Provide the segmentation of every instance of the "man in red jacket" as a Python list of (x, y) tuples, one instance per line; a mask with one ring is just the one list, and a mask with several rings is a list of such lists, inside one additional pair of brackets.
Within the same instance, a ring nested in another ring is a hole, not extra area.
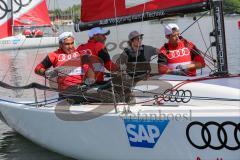
[[(92, 28), (88, 33), (89, 39), (87, 43), (79, 45), (80, 46), (76, 49), (80, 54), (81, 55), (89, 55), (88, 64), (95, 74), (95, 83), (96, 85), (105, 83), (104, 82), (104, 76), (105, 68), (111, 73), (119, 70), (119, 66), (112, 61), (108, 52), (105, 45), (106, 37), (106, 36), (110, 34), (110, 31), (99, 27), (95, 27), (97, 28)], [(123, 80), (120, 76), (116, 74), (112, 74), (112, 77), (113, 87), (116, 94), (118, 96), (117, 101), (123, 101), (123, 99), (120, 99), (125, 96), (124, 100), (126, 101), (124, 102), (129, 102), (131, 98), (130, 95), (131, 92), (129, 87), (123, 86), (121, 86), (121, 81)]]
[(113, 63), (107, 50), (105, 45), (106, 37), (106, 36), (110, 34), (110, 31), (108, 30), (103, 29), (99, 27), (98, 27), (91, 29), (88, 34), (89, 35), (89, 39), (87, 43), (79, 45), (77, 49), (78, 52), (82, 55), (88, 55), (96, 58), (91, 58), (92, 60), (95, 59), (92, 65), (93, 65), (93, 70), (96, 74), (96, 81), (97, 83), (101, 83), (104, 79), (104, 73), (105, 67), (108, 71), (113, 72), (118, 71), (119, 67), (114, 63)]
[[(46, 76), (52, 82), (51, 78), (56, 77), (57, 77), (57, 81), (58, 87), (60, 94), (59, 93), (60, 98), (64, 98), (63, 92), (69, 91), (70, 93), (73, 86), (81, 86), (86, 78), (86, 76), (85, 75), (89, 73), (87, 64), (83, 64), (82, 61), (81, 55), (77, 52), (74, 46), (74, 38), (72, 33), (70, 32), (63, 32), (59, 37), (59, 49), (53, 52), (49, 53), (41, 63), (37, 65), (35, 69), (35, 73), (42, 76)], [(53, 69), (55, 70), (50, 70), (51, 67), (55, 68)]]
[(168, 43), (166, 43), (161, 47), (160, 52), (158, 58), (159, 69), (159, 73), (164, 74), (172, 74), (188, 76), (196, 76), (196, 69), (199, 69), (205, 67), (205, 62), (203, 57), (201, 56), (202, 52), (191, 42), (185, 39), (181, 36), (180, 37), (179, 27), (175, 24), (169, 24), (165, 26), (165, 36), (168, 40)]

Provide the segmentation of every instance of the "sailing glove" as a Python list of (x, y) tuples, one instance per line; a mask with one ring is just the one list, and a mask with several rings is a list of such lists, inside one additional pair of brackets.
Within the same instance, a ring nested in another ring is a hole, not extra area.
[(45, 71), (45, 74), (46, 78), (53, 78), (58, 76), (58, 74), (57, 70), (55, 70), (49, 69)]
[(180, 65), (176, 66), (176, 69), (182, 70), (183, 71), (187, 69), (188, 69), (188, 65)]

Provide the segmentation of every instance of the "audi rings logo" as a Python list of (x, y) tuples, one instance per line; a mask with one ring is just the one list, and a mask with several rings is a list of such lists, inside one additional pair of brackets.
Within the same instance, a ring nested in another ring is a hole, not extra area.
[[(14, 0), (12, 1), (14, 8), (13, 12), (15, 13), (19, 12), (22, 8), (27, 6), (33, 1), (31, 0)], [(0, 19), (3, 19), (7, 14), (11, 12), (12, 8), (11, 10), (11, 5), (10, 5), (5, 1), (7, 0), (0, 0)]]
[[(240, 123), (237, 124), (233, 122), (229, 121), (228, 121), (221, 123), (222, 124), (212, 121), (205, 123), (206, 124), (196, 121), (194, 121), (189, 124), (186, 129), (186, 135), (188, 140), (191, 145), (198, 149), (204, 149), (209, 147), (210, 148), (215, 150), (219, 150), (225, 148), (229, 150), (236, 150), (240, 149), (240, 140), (238, 136), (240, 135)], [(201, 128), (201, 138), (203, 142), (203, 143), (200, 144), (195, 142), (194, 141), (190, 135), (190, 130), (195, 126), (200, 126)], [(216, 126), (213, 128), (217, 127), (216, 134), (215, 136), (214, 134), (210, 132), (210, 126)], [(217, 141), (219, 142), (213, 142), (212, 137), (217, 137)], [(231, 137), (235, 143), (232, 144), (232, 140), (231, 142), (231, 146), (229, 142)]]
[(168, 58), (169, 59), (175, 59), (179, 57), (182, 57), (190, 55), (190, 52), (188, 48), (185, 48), (176, 50), (172, 51), (168, 51), (170, 52), (166, 55)]
[(167, 89), (164, 93), (164, 95), (163, 100), (167, 102), (167, 101), (174, 102), (180, 102), (187, 103), (191, 100), (192, 94), (193, 93), (189, 90), (177, 90)]

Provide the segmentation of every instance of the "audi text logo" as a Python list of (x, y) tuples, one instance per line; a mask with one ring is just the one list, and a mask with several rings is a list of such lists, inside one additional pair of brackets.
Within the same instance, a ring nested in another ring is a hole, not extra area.
[[(186, 129), (186, 135), (188, 140), (191, 145), (198, 149), (205, 149), (209, 147), (210, 148), (215, 150), (219, 150), (225, 148), (229, 150), (236, 150), (240, 149), (240, 138), (239, 140), (240, 132), (240, 123), (237, 124), (233, 122), (229, 121), (223, 122), (224, 123), (219, 123), (212, 121), (205, 123), (206, 124), (196, 121), (194, 121), (189, 124)], [(195, 142), (194, 141), (190, 135), (190, 131), (194, 129), (193, 128), (191, 128), (195, 126), (200, 126), (201, 128), (201, 138), (203, 142), (203, 143), (200, 144)], [(214, 128), (217, 127), (217, 133), (216, 135), (211, 132), (210, 131), (210, 126), (214, 126)], [(230, 138), (233, 138), (235, 142), (234, 144), (229, 145)], [(212, 137), (217, 137), (217, 143), (213, 142)]]

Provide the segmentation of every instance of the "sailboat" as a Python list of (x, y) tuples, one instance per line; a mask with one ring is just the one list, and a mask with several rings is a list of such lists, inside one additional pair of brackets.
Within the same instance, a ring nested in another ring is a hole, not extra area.
[[(97, 103), (71, 104), (65, 100), (59, 101), (53, 98), (38, 99), (37, 89), (47, 91), (52, 89), (46, 86), (34, 83), (21, 87), (13, 87), (1, 81), (0, 86), (9, 89), (26, 89), (33, 88), (34, 97), (33, 101), (9, 100), (0, 99), (0, 119), (17, 132), (34, 142), (53, 151), (76, 159), (107, 160), (147, 160), (190, 159), (195, 160), (214, 159), (235, 160), (239, 159), (240, 152), (240, 88), (239, 84), (240, 78), (239, 74), (231, 75), (228, 71), (223, 13), (221, 0), (144, 0), (140, 1), (118, 0), (107, 1), (97, 0), (82, 0), (81, 17), (82, 22), (75, 25), (75, 30), (85, 30), (97, 26), (109, 26), (165, 17), (205, 11), (213, 11), (215, 27), (212, 35), (216, 37), (217, 69), (214, 74), (202, 75), (195, 77), (189, 77), (169, 75), (156, 75), (151, 79), (137, 83), (132, 89), (136, 98), (136, 103), (130, 105), (123, 103)], [(91, 89), (98, 90), (96, 87)]]
[(16, 29), (27, 28), (29, 29), (43, 27), (50, 27), (51, 25), (50, 19), (48, 13), (47, 5), (45, 0), (22, 0), (18, 1), (8, 0), (1, 0), (0, 16), (0, 26), (1, 30), (0, 37), (0, 50), (24, 49), (30, 48), (49, 47), (53, 47), (58, 45), (58, 37), (54, 36), (50, 36), (32, 37), (31, 38), (27, 37), (21, 33), (15, 33)]

